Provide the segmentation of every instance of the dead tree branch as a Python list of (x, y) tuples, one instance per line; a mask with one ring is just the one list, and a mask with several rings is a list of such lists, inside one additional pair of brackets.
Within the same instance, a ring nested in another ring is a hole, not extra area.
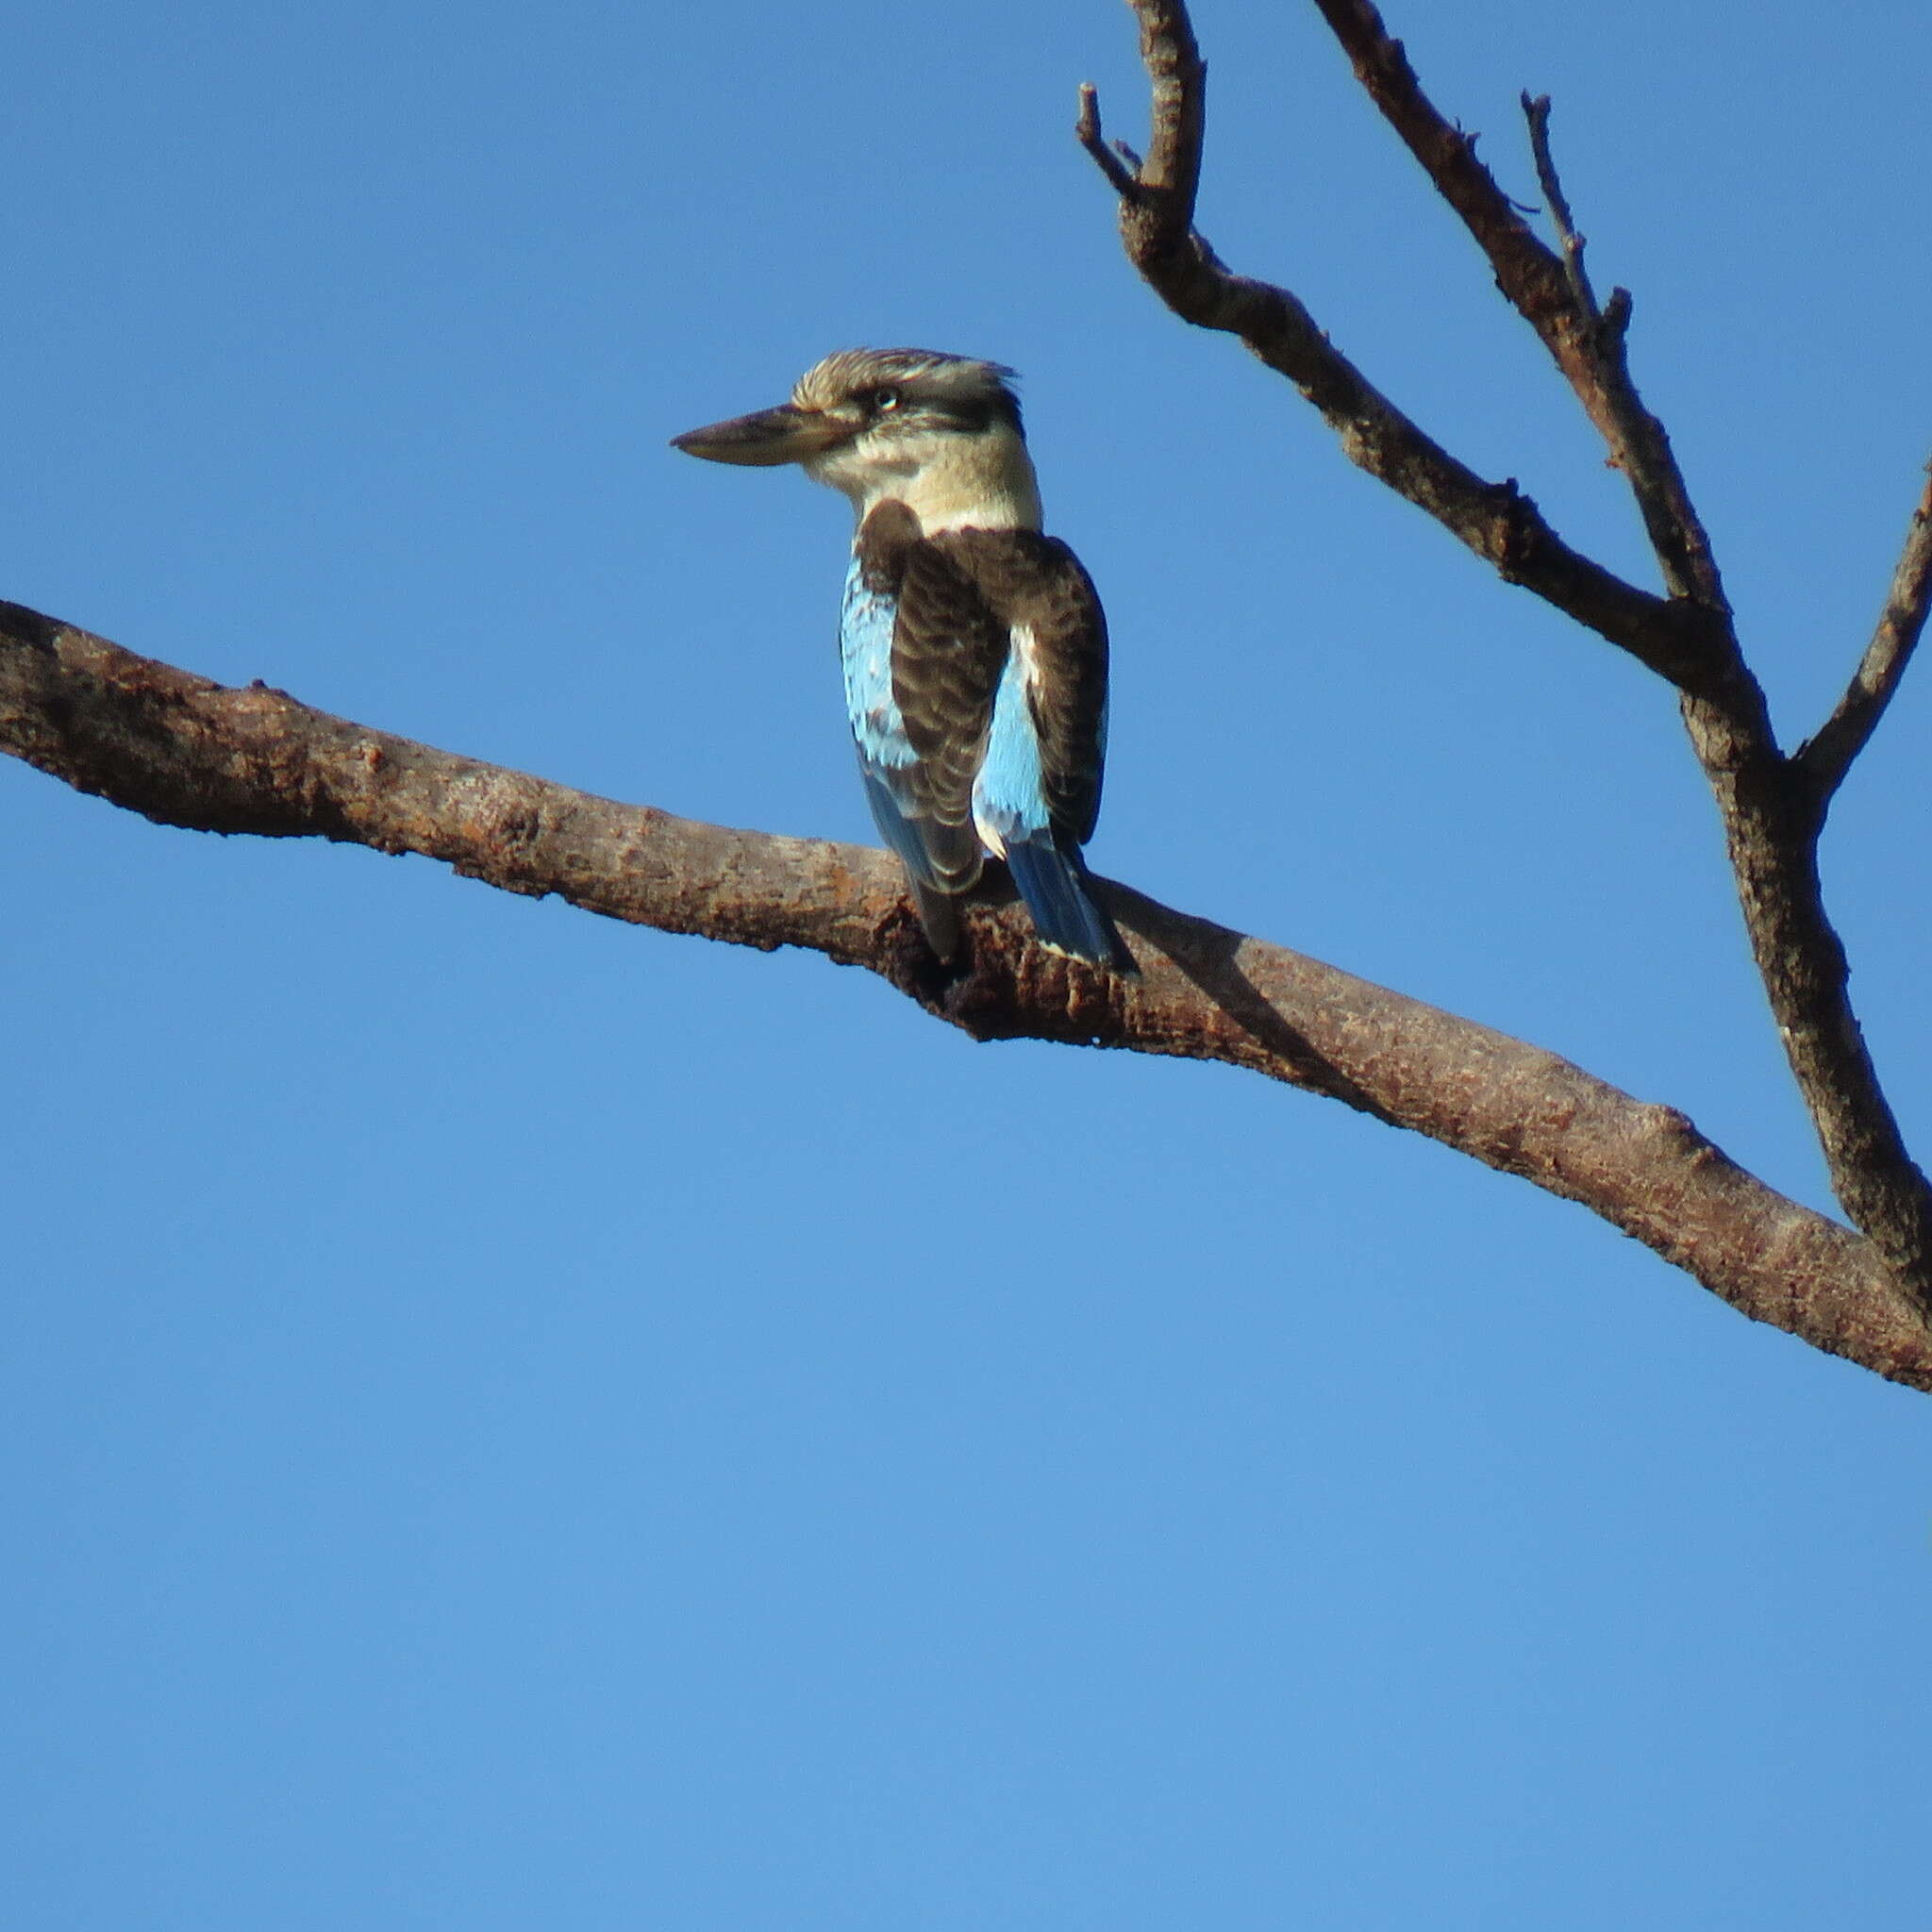
[[(1538, 179), (1561, 246), (1564, 266), (1575, 309), (1603, 323), (1604, 318), (1584, 263), (1586, 240), (1575, 228), (1574, 217), (1554, 161), (1548, 132), (1552, 105), (1550, 95), (1531, 96), (1525, 91), (1520, 97), (1528, 126)], [(1618, 332), (1627, 325), (1629, 304), (1628, 291), (1619, 289), (1614, 295), (1622, 298), (1617, 318)]]
[(1907, 1385), (1932, 1391), (1932, 1336), (1872, 1242), (1776, 1193), (1737, 1166), (1672, 1108), (1639, 1102), (1556, 1056), (1286, 950), (1172, 910), (1115, 884), (1103, 889), (1143, 969), (1132, 982), (1045, 952), (1010, 905), (972, 908), (968, 970), (949, 976), (924, 948), (894, 862), (881, 851), (721, 828), (600, 798), (354, 724), (260, 686), (234, 690), (141, 657), (17, 606), (0, 605), (0, 746), (55, 777), (166, 824), (215, 832), (325, 839), (428, 857), (507, 891), (558, 895), (604, 917), (764, 949), (794, 944), (869, 970), (976, 1040), (1023, 1037), (1228, 1063), (1336, 1100), (1585, 1206), (1750, 1315)]
[(1199, 167), (1204, 78), (1185, 10), (1176, 0), (1147, 0), (1139, 6), (1143, 58), (1157, 80), (1157, 111), (1149, 155), (1131, 176), (1103, 137), (1093, 89), (1083, 88), (1076, 135), (1121, 195), (1122, 238), (1131, 261), (1174, 313), (1198, 326), (1236, 335), (1265, 364), (1292, 382), (1338, 434), (1347, 458), (1434, 518), (1508, 581), (1522, 585), (1678, 687), (1694, 688), (1717, 674), (1696, 612), (1637, 587), (1566, 544), (1514, 480), (1490, 481), (1449, 454), (1361, 374), (1289, 290), (1228, 271), (1192, 224)]
[(1800, 750), (1795, 758), (1812, 792), (1821, 821), (1851, 765), (1868, 742), (1898, 688), (1932, 608), (1932, 466), (1928, 466), (1928, 480), (1913, 514), (1879, 623), (1851, 682), (1830, 718)]
[[(1366, 91), (1484, 251), (1503, 292), (1541, 339), (1632, 486), (1668, 594), (1656, 598), (1563, 545), (1515, 486), (1488, 485), (1418, 429), (1339, 354), (1289, 291), (1229, 272), (1193, 225), (1205, 126), (1205, 73), (1184, 0), (1131, 0), (1154, 96), (1149, 157), (1123, 186), (1113, 167), (1123, 242), (1131, 263), (1174, 312), (1195, 325), (1231, 333), (1296, 385), (1339, 433), (1346, 455), (1456, 532), (1478, 555), (1678, 686), (1686, 726), (1719, 808), (1749, 938), (1785, 1049), (1841, 1203), (1920, 1307), (1932, 1311), (1932, 1188), (1907, 1150), (1848, 999), (1846, 955), (1824, 908), (1816, 856), (1824, 803), (1887, 703), (1925, 618), (1931, 541), (1916, 523), (1879, 632), (1840, 712), (1806, 758), (1787, 758), (1776, 741), (1763, 691), (1744, 658), (1711, 546), (1661, 425), (1637, 395), (1624, 351), (1630, 298), (1620, 289), (1601, 310), (1582, 269), (1582, 247), (1549, 150), (1547, 101), (1524, 101), (1538, 171), (1552, 205), (1561, 253), (1539, 240), (1475, 155), (1474, 140), (1440, 114), (1369, 0), (1314, 0)], [(1091, 153), (1101, 147), (1098, 105), (1084, 89), (1078, 134)]]
[[(1611, 327), (1591, 304), (1580, 302), (1566, 262), (1536, 236), (1474, 153), (1475, 140), (1444, 118), (1424, 93), (1400, 42), (1389, 36), (1378, 10), (1366, 0), (1315, 0), (1366, 91), (1489, 258), (1501, 291), (1541, 338), (1630, 482), (1672, 597), (1690, 599), (1715, 614), (1729, 612), (1717, 566), (1662, 426), (1639, 399), (1623, 356), (1629, 298), (1624, 293)], [(1542, 161), (1555, 175), (1547, 155), (1545, 103)]]

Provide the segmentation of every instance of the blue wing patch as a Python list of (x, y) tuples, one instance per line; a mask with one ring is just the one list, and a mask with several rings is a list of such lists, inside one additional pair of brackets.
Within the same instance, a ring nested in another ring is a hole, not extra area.
[(1024, 669), (1015, 651), (1007, 660), (997, 691), (987, 755), (974, 788), (974, 817), (989, 843), (998, 841), (1015, 884), (1043, 941), (1076, 957), (1109, 964), (1131, 963), (1110, 922), (1094, 905), (1085, 887), (1086, 869), (1077, 846), (1060, 844), (1052, 826), (1042, 774), (1039, 732), (1025, 691)]
[(847, 575), (841, 609), (840, 641), (849, 724), (866, 777), (880, 781), (890, 798), (895, 791), (887, 774), (907, 774), (917, 760), (892, 691), (891, 662), (898, 599), (893, 594), (867, 587), (856, 556)]
[(848, 718), (869, 808), (880, 835), (906, 869), (927, 937), (941, 958), (949, 958), (957, 949), (959, 925), (952, 896), (936, 872), (927, 845), (915, 779), (917, 761), (891, 686), (891, 647), (897, 614), (897, 595), (867, 586), (856, 555), (847, 575), (841, 606), (840, 643)]

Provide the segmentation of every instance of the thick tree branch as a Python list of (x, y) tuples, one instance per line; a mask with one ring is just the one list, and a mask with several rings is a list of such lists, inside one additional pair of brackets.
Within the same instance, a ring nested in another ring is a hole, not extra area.
[(1821, 820), (1852, 764), (1866, 745), (1896, 691), (1932, 609), (1932, 466), (1928, 466), (1928, 480), (1911, 520), (1907, 535), (1875, 632), (1851, 682), (1830, 718), (1795, 756), (1802, 776), (1811, 792)]
[(1788, 1059), (1817, 1135), (1838, 1199), (1855, 1224), (1873, 1239), (1901, 1282), (1924, 1306), (1932, 1306), (1932, 1191), (1907, 1147), (1877, 1074), (1849, 997), (1849, 965), (1842, 943), (1824, 909), (1817, 861), (1816, 818), (1787, 760), (1728, 759), (1725, 724), (1687, 706), (1687, 715), (1719, 805), (1749, 939)]
[[(1719, 808), (1751, 944), (1795, 1077), (1844, 1209), (1876, 1245), (1901, 1286), (1932, 1312), (1932, 1188), (1907, 1153), (1850, 1004), (1845, 953), (1824, 908), (1815, 855), (1824, 792), (1778, 747), (1764, 695), (1742, 653), (1711, 551), (1661, 425), (1641, 404), (1624, 356), (1629, 299), (1621, 290), (1601, 311), (1582, 268), (1582, 247), (1548, 147), (1548, 103), (1525, 101), (1536, 158), (1564, 253), (1541, 242), (1474, 155), (1473, 140), (1441, 117), (1368, 0), (1315, 0), (1368, 92), (1485, 251), (1503, 291), (1541, 337), (1633, 485), (1671, 596), (1657, 600), (1562, 545), (1524, 499), (1482, 482), (1395, 409), (1340, 355), (1287, 291), (1229, 273), (1192, 225), (1205, 125), (1205, 73), (1183, 0), (1131, 0), (1155, 101), (1150, 155), (1132, 175), (1111, 165), (1124, 248), (1144, 280), (1185, 321), (1235, 333), (1323, 410), (1352, 458), (1451, 527), (1475, 552), (1680, 686), (1685, 724)], [(1923, 559), (1910, 542), (1875, 649), (1873, 701), (1854, 700), (1852, 726), (1818, 761), (1822, 775), (1868, 708), (1875, 721), (1924, 620)], [(1097, 107), (1085, 89), (1077, 134), (1091, 154), (1102, 151)]]
[(891, 860), (879, 851), (719, 828), (607, 800), (420, 745), (316, 711), (265, 687), (232, 690), (135, 655), (16, 606), (0, 605), (0, 746), (58, 778), (165, 824), (227, 833), (319, 837), (441, 858), (467, 875), (521, 894), (558, 894), (606, 917), (768, 949), (791, 943), (874, 972), (935, 1014), (980, 1039), (1024, 1037), (1225, 1062), (1341, 1101), (1587, 1207), (1749, 1314), (1907, 1385), (1932, 1391), (1932, 1336), (1872, 1243), (1768, 1189), (1730, 1161), (1674, 1109), (1639, 1102), (1558, 1058), (1292, 953), (1174, 911), (1116, 885), (1104, 890), (1143, 968), (1132, 982), (1044, 952), (1011, 906), (976, 905), (969, 914), (969, 970), (950, 976), (924, 948)]

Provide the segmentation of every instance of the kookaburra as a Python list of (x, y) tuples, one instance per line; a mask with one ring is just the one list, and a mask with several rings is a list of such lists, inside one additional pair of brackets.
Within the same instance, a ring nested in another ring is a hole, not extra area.
[(674, 446), (711, 461), (765, 466), (794, 463), (852, 500), (858, 524), (841, 611), (841, 644), (848, 715), (869, 803), (881, 834), (905, 866), (927, 939), (941, 959), (953, 959), (960, 943), (958, 904), (977, 884), (986, 856), (1004, 860), (1047, 946), (1122, 972), (1133, 972), (1133, 959), (1092, 893), (1080, 850), (1095, 829), (1107, 730), (1108, 637), (1092, 583), (1066, 543), (1041, 534), (1040, 497), (1008, 369), (987, 361), (914, 349), (855, 350), (829, 355), (798, 380), (789, 403), (679, 435)]

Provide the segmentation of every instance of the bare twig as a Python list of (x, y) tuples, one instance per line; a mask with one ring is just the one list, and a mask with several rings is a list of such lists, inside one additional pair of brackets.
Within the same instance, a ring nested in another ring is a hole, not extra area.
[(1928, 466), (1928, 481), (1911, 518), (1907, 539), (1875, 632), (1848, 687), (1829, 719), (1799, 751), (1795, 761), (1822, 817), (1852, 764), (1871, 738), (1898, 688), (1932, 609), (1932, 466)]
[(1551, 153), (1548, 129), (1552, 102), (1547, 94), (1533, 97), (1525, 91), (1520, 96), (1528, 127), (1539, 182), (1559, 240), (1567, 276), (1578, 311), (1600, 323), (1601, 315), (1584, 263), (1585, 239), (1577, 230)]
[(167, 824), (230, 833), (319, 837), (441, 859), (465, 874), (519, 894), (557, 894), (604, 916), (758, 948), (798, 945), (877, 974), (934, 1014), (979, 1039), (1023, 1037), (1225, 1062), (1345, 1103), (1587, 1207), (1749, 1314), (1907, 1385), (1932, 1391), (1932, 1337), (1870, 1242), (1776, 1193), (1740, 1169), (1673, 1108), (1640, 1102), (1548, 1053), (1290, 952), (1172, 910), (1117, 885), (1101, 887), (1143, 970), (1132, 982), (1045, 952), (1011, 906), (975, 905), (968, 913), (969, 970), (949, 975), (924, 948), (894, 862), (879, 851), (719, 828), (599, 798), (357, 725), (260, 687), (232, 690), (142, 658), (15, 606), (0, 606), (0, 746), (55, 776)]
[(1091, 83), (1082, 83), (1078, 90), (1079, 107), (1075, 128), (1076, 138), (1124, 202), (1138, 199), (1140, 191), (1136, 163), (1132, 164), (1109, 147), (1101, 131), (1096, 88)]
[[(1627, 290), (1614, 289), (1608, 312), (1599, 307), (1584, 263), (1585, 242), (1576, 228), (1554, 159), (1549, 137), (1550, 97), (1522, 95), (1537, 173), (1558, 240), (1584, 356), (1582, 370), (1569, 373), (1588, 413), (1601, 427), (1616, 465), (1625, 473), (1666, 583), (1674, 596), (1695, 597), (1727, 621), (1729, 610), (1713, 554), (1660, 422), (1644, 408), (1628, 369), (1626, 334), (1632, 301)], [(1749, 679), (1727, 622), (1713, 626), (1713, 645), (1722, 651), (1734, 683)]]

